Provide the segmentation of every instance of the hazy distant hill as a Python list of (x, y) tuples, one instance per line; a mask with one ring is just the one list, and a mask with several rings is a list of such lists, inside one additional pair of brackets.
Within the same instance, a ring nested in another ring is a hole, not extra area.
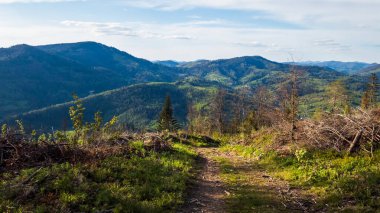
[(380, 64), (375, 64), (370, 66), (366, 68), (365, 68), (358, 72), (358, 74), (363, 75), (369, 75), (373, 73), (377, 73), (375, 74), (380, 75)]
[(171, 60), (167, 60), (163, 61), (154, 61), (154, 63), (162, 65), (169, 67), (176, 67), (182, 64), (182, 62), (179, 62)]
[(309, 61), (305, 62), (301, 62), (291, 63), (294, 64), (305, 66), (312, 66), (327, 67), (335, 70), (341, 72), (348, 74), (354, 74), (358, 72), (363, 69), (367, 68), (367, 67), (371, 66), (371, 64), (360, 62), (350, 62), (330, 61), (320, 62), (316, 61)]

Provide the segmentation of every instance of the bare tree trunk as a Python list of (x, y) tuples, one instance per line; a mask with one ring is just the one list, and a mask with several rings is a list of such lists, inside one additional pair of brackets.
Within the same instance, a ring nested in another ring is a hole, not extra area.
[(360, 140), (363, 133), (363, 129), (361, 129), (356, 135), (354, 139), (349, 148), (348, 153), (351, 154), (352, 154), (353, 151), (357, 146)]
[(291, 101), (290, 105), (291, 109), (291, 139), (294, 144), (296, 141), (295, 135), (297, 118), (298, 112), (298, 96), (297, 79), (298, 81), (297, 74), (295, 68), (292, 69), (291, 78)]

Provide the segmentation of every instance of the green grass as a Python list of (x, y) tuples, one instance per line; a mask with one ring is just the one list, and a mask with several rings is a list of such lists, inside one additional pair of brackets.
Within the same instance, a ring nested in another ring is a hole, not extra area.
[(277, 191), (269, 188), (263, 180), (255, 178), (254, 177), (258, 176), (257, 169), (255, 164), (243, 164), (238, 162), (234, 162), (230, 159), (222, 157), (213, 158), (219, 163), (221, 171), (221, 178), (225, 185), (229, 194), (226, 198), (226, 206), (228, 212), (266, 212), (280, 212), (278, 211), (287, 212), (283, 207)]
[(245, 144), (230, 143), (232, 142), (230, 141), (238, 141), (245, 137), (243, 136), (245, 135), (232, 137), (230, 136), (218, 136), (220, 141), (221, 141), (223, 146), (221, 148), (222, 151), (227, 152), (232, 152), (242, 157), (251, 158), (257, 158), (263, 155), (266, 151), (270, 145), (272, 145), (276, 136), (274, 133), (266, 132), (262, 130), (260, 130), (254, 134), (258, 136), (253, 139), (252, 139)]
[(261, 166), (270, 170), (272, 174), (290, 182), (291, 184), (308, 190), (312, 193), (318, 195), (322, 204), (328, 204), (330, 209), (337, 209), (341, 207), (348, 209), (352, 208), (370, 211), (380, 208), (380, 191), (379, 187), (380, 181), (380, 152), (375, 153), (374, 159), (363, 154), (355, 156), (347, 156), (343, 153), (339, 153), (332, 151), (315, 151), (289, 156), (280, 156), (273, 152), (267, 155), (259, 162)]
[[(284, 155), (268, 148), (273, 142), (275, 135), (263, 132), (256, 139), (244, 144), (226, 143), (220, 150), (226, 152), (231, 152), (237, 155), (253, 161), (252, 166), (256, 166), (259, 169), (268, 171), (270, 176), (279, 178), (288, 182), (294, 187), (299, 189), (318, 198), (316, 208), (325, 208), (332, 211), (344, 210), (347, 211), (374, 211), (380, 208), (380, 150), (374, 153), (374, 158), (365, 153), (359, 153), (353, 156), (347, 156), (345, 152), (339, 153), (332, 150), (325, 150), (313, 151), (305, 149), (296, 150), (293, 154)], [(260, 183), (253, 187), (245, 185), (246, 181), (250, 176), (247, 172), (233, 164), (227, 159), (218, 159), (222, 166), (224, 179), (233, 188), (235, 188), (235, 196), (230, 198), (232, 209), (238, 209), (244, 212), (247, 206), (256, 207), (255, 200), (264, 199), (263, 204), (266, 199), (260, 196)], [(271, 197), (268, 190), (268, 196)], [(262, 192), (262, 195), (267, 192)]]
[[(186, 183), (191, 176), (191, 172), (196, 154), (188, 145), (174, 144), (173, 150), (164, 153), (144, 152), (132, 153), (127, 156), (113, 156), (99, 161), (86, 164), (81, 163), (74, 165), (68, 163), (56, 164), (48, 167), (25, 169), (15, 174), (7, 173), (1, 174), (0, 187), (0, 212), (24, 212), (28, 211), (35, 212), (89, 212), (111, 210), (115, 212), (174, 212), (177, 207), (182, 204), (186, 187)], [(133, 144), (136, 151), (141, 149), (141, 143), (137, 142)]]

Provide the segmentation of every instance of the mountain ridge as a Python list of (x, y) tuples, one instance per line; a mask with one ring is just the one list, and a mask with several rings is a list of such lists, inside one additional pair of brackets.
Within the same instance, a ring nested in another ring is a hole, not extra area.
[[(139, 116), (144, 121), (139, 128), (155, 118), (150, 108), (157, 110), (160, 104), (157, 100), (163, 100), (166, 94), (157, 94), (155, 90), (164, 91), (161, 87), (168, 88), (170, 83), (170, 91), (213, 91), (217, 88), (224, 88), (233, 91), (242, 87), (247, 87), (253, 90), (261, 86), (265, 86), (274, 91), (287, 81), (289, 72), (293, 69), (303, 71), (304, 75), (300, 77), (303, 89), (299, 94), (303, 96), (322, 93), (329, 82), (348, 75), (329, 68), (324, 68), (313, 66), (298, 66), (272, 61), (260, 56), (244, 56), (227, 59), (211, 60), (201, 60), (193, 62), (184, 62), (173, 68), (137, 58), (130, 54), (96, 42), (81, 42), (77, 43), (56, 44), (37, 46), (21, 45), (9, 48), (0, 49), (0, 83), (3, 83), (10, 67), (14, 67), (21, 74), (12, 76), (11, 80), (4, 83), (14, 81), (16, 86), (6, 88), (0, 98), (9, 100), (0, 104), (0, 120), (20, 118), (28, 116), (28, 112), (43, 117), (60, 117), (53, 113), (58, 104), (69, 105), (73, 91), (81, 97), (93, 97), (111, 95), (109, 101), (117, 100), (110, 109), (102, 108), (108, 119), (112, 115), (122, 115), (126, 118), (135, 116)], [(122, 100), (114, 96), (111, 91), (137, 85), (139, 89), (138, 85), (146, 85), (147, 89), (140, 93), (126, 91), (131, 97), (124, 96), (126, 100)], [(203, 100), (202, 94), (208, 97), (210, 102), (210, 95), (200, 92), (196, 92), (189, 97)], [(132, 111), (121, 105), (127, 103), (145, 110), (139, 111)], [(94, 111), (99, 104), (90, 102), (90, 112)], [(41, 66), (34, 67), (27, 61), (35, 62)], [(180, 121), (185, 121), (185, 114), (181, 113)], [(142, 98), (141, 96), (153, 96), (152, 100)], [(186, 108), (187, 99), (179, 105)], [(67, 112), (61, 112), (60, 116), (67, 117)], [(34, 88), (39, 88), (32, 93), (27, 92)], [(9, 67), (5, 66), (4, 62), (11, 63)], [(163, 83), (155, 85), (154, 81)], [(140, 101), (134, 102), (133, 99), (146, 101)], [(27, 73), (33, 73), (32, 77)], [(115, 111), (111, 108), (120, 109)], [(30, 82), (30, 78), (35, 80)], [(145, 112), (150, 112), (145, 116)], [(28, 124), (33, 125), (33, 121)]]

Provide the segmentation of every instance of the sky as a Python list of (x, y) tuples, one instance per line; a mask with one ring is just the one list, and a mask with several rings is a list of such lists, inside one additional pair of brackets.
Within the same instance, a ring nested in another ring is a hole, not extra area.
[(278, 62), (305, 61), (323, 61), (332, 60), (345, 61), (380, 62), (380, 0), (0, 0), (0, 47), (8, 47), (18, 44), (37, 45), (86, 41), (94, 41), (118, 48), (138, 57), (153, 60), (165, 60), (190, 61), (201, 59), (216, 59), (258, 55)]

